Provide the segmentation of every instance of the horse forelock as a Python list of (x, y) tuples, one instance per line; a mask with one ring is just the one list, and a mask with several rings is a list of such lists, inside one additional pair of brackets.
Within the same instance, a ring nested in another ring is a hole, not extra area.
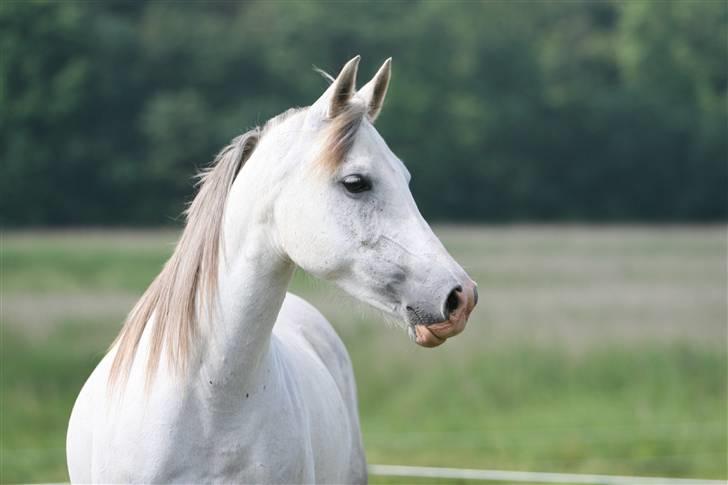
[(318, 161), (319, 164), (329, 171), (332, 171), (342, 164), (353, 145), (358, 131), (363, 121), (366, 114), (366, 105), (358, 100), (353, 100), (335, 117), (326, 121), (326, 126), (324, 127), (323, 142)]

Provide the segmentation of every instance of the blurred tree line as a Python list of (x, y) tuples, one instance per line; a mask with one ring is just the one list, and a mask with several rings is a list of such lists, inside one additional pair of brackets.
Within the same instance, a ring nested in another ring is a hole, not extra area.
[(553, 2), (537, 1), (446, 2), (442, 1), (356, 2), (40, 2), (0, 1), (0, 188), (3, 225), (120, 224), (158, 224), (173, 221), (193, 194), (191, 175), (237, 134), (292, 106), (313, 103), (326, 85), (311, 69), (312, 63), (334, 74), (354, 54), (361, 53), (360, 84), (368, 80), (386, 57), (394, 56), (393, 81), (378, 127), (390, 146), (408, 165), (414, 176), (412, 187), (424, 215), (435, 220), (495, 221), (530, 220), (588, 221), (725, 221), (728, 211), (727, 79), (728, 75), (728, 3), (722, 0)]

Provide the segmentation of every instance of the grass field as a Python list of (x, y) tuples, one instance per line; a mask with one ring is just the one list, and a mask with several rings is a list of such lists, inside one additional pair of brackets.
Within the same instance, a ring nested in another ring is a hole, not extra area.
[[(436, 230), (453, 254), (479, 283), (481, 302), (465, 333), (437, 350), (418, 349), (401, 331), (381, 323), (380, 318), (323, 283), (297, 273), (291, 290), (314, 302), (332, 322), (350, 350), (358, 380), (362, 426), (370, 463), (727, 479), (727, 418), (726, 227), (647, 228), (531, 227), (494, 228), (441, 227)], [(169, 254), (177, 233), (169, 231), (87, 231), (3, 233), (2, 252), (0, 475), (1, 482), (66, 481), (64, 444), (67, 419), (77, 392), (119, 328), (121, 320)], [(402, 480), (373, 477), (373, 482), (392, 483)]]

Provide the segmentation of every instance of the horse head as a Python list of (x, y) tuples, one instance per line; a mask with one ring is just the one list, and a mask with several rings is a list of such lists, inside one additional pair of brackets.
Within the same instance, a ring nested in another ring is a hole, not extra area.
[(303, 113), (295, 168), (287, 175), (275, 203), (274, 218), (280, 246), (288, 258), (309, 273), (333, 282), (356, 298), (381, 310), (406, 326), (410, 335), (420, 346), (433, 347), (462, 332), (478, 298), (476, 284), (450, 255), (421, 215), (409, 189), (410, 174), (404, 164), (389, 148), (373, 125), (383, 105), (391, 75), (391, 58), (386, 61), (371, 80), (360, 89), (356, 90), (356, 76), (360, 58), (356, 56), (348, 62), (321, 97)]

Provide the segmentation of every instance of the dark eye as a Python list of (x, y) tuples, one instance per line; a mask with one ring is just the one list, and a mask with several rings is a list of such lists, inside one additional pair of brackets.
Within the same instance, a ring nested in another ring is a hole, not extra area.
[(371, 190), (372, 186), (369, 179), (359, 174), (349, 175), (344, 178), (342, 182), (347, 191), (351, 193), (360, 193), (366, 191)]

